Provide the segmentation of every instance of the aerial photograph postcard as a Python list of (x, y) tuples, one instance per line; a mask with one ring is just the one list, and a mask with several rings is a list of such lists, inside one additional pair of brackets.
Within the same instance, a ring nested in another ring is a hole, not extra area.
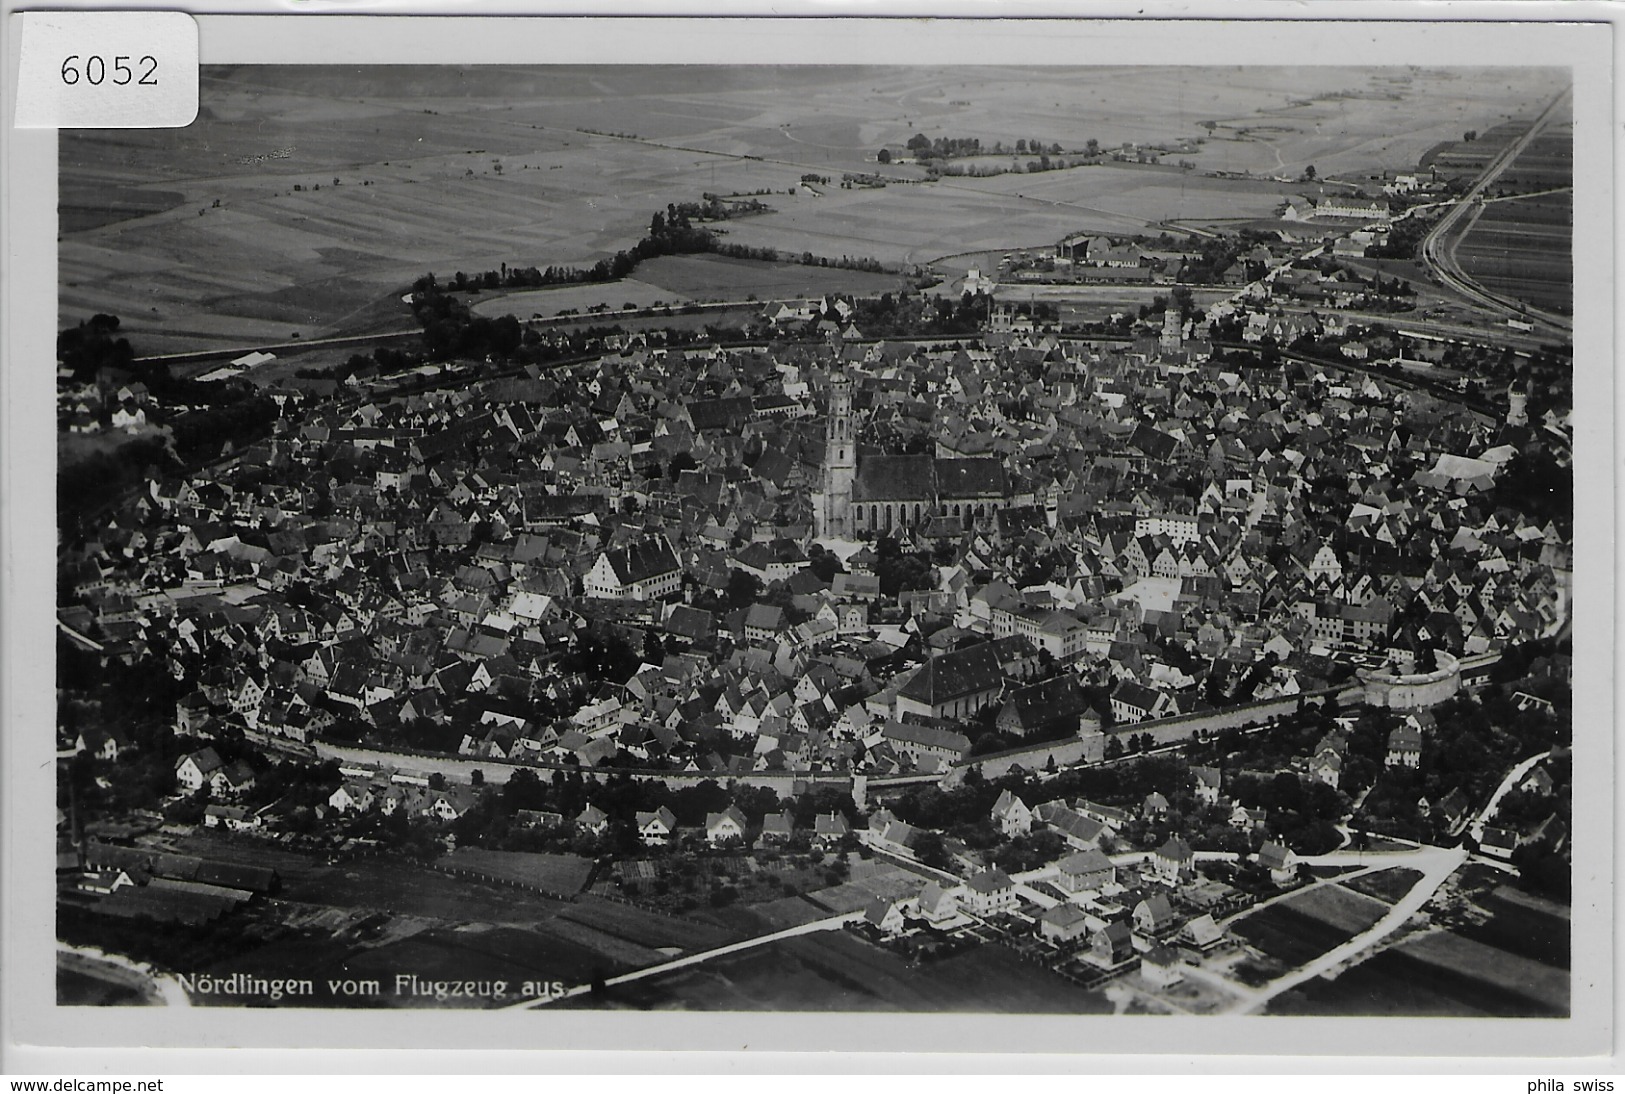
[(64, 131), (57, 139), (55, 826), (55, 1004), (68, 1007), (794, 1012), (1551, 1019), (1571, 1016), (1572, 771), (1597, 760), (1571, 732), (1573, 584), (1575, 80), (1567, 67), (932, 64), (924, 52), (889, 64), (204, 65), (198, 119), (185, 129)]

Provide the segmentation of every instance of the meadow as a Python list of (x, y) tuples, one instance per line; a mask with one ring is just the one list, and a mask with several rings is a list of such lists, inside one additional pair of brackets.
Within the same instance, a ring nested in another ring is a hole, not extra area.
[[(1407, 169), (1426, 148), (1540, 100), (1552, 74), (1502, 86), (1501, 76), (1343, 69), (875, 68), (740, 66), (725, 67), (343, 68), (249, 66), (206, 68), (199, 120), (183, 130), (66, 131), (61, 138), (60, 316), (64, 323), (111, 311), (144, 354), (215, 348), (411, 327), (401, 294), (416, 276), (522, 265), (587, 265), (633, 243), (668, 202), (766, 190), (773, 213), (727, 222), (728, 242), (913, 264), (964, 251), (1047, 245), (1070, 231), (1133, 232), (1166, 219), (1217, 220), (1266, 217), (1281, 198), (1281, 184), (1201, 178), (1208, 169), (1297, 175), (1311, 162), (1321, 171)], [(924, 184), (920, 167), (876, 164), (875, 153), (916, 133), (1013, 142), (1025, 138), (1072, 147), (1203, 141), (1188, 172), (1095, 167)], [(840, 188), (844, 172), (879, 172), (896, 181), (882, 188)], [(738, 285), (700, 281), (666, 291), (718, 295)], [(808, 172), (833, 180), (810, 188), (799, 184)]]

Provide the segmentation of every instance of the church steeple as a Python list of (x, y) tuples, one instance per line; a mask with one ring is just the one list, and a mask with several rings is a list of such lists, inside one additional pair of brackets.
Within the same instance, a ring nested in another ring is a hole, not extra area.
[(852, 404), (852, 385), (843, 365), (837, 363), (831, 373), (829, 384), (829, 400), (824, 467), (823, 507), (819, 515), (819, 534), (826, 537), (847, 538), (852, 532), (850, 514), (853, 484), (856, 473), (856, 440), (854, 432)]
[(1168, 352), (1179, 352), (1183, 347), (1183, 318), (1178, 304), (1170, 300), (1165, 309), (1163, 329), (1160, 338), (1161, 349)]

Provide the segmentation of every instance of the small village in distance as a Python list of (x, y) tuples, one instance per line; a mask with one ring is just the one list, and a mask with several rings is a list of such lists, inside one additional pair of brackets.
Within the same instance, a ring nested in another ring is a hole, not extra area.
[[(1559, 312), (1464, 284), (1452, 258), (1427, 287), (1370, 270), (1370, 255), (1417, 260), (1535, 134), (1536, 124), (1504, 133), (1506, 155), (1462, 176), (1420, 169), (1284, 202), (1280, 228), (1184, 236), (1082, 234), (961, 264), (912, 267), (898, 292), (755, 301), (703, 326), (666, 306), (495, 320), (471, 309), (479, 291), (525, 285), (520, 272), (420, 276), (400, 293), (422, 333), (327, 367), (264, 373), (287, 346), (187, 369), (141, 354), (108, 314), (69, 327), (58, 341), (61, 432), (122, 443), (63, 477), (57, 620), (59, 994), (64, 1001), (265, 1005), (256, 984), (309, 976), (319, 995), (279, 1005), (931, 1010), (1113, 1014), (1418, 1014), (1544, 1016), (1568, 1014), (1571, 741), (1572, 357)], [(719, 253), (705, 207), (670, 205), (630, 256)], [(1148, 292), (1141, 306), (1084, 318), (1068, 302), (1068, 288), (1126, 285)], [(1486, 314), (1474, 335), (1427, 321), (1431, 297), (1453, 291)], [(399, 974), (482, 985), (462, 999), (398, 989)]]

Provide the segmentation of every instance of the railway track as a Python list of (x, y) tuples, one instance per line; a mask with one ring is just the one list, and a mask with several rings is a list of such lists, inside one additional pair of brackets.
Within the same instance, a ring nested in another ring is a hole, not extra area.
[(1442, 284), (1475, 303), (1519, 321), (1535, 320), (1566, 334), (1572, 334), (1572, 319), (1529, 306), (1517, 300), (1489, 291), (1472, 279), (1461, 267), (1455, 253), (1460, 240), (1469, 232), (1482, 210), (1481, 198), (1487, 188), (1511, 166), (1535, 137), (1543, 130), (1559, 107), (1567, 101), (1570, 91), (1565, 88), (1541, 113), (1518, 138), (1510, 143), (1488, 163), (1470, 188), (1444, 214), (1424, 238), (1420, 249), (1423, 261)]

